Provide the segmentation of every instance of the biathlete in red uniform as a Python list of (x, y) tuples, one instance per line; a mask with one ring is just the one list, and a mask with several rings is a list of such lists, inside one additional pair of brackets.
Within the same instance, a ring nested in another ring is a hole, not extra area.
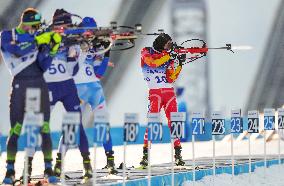
[[(163, 107), (168, 121), (169, 128), (171, 128), (170, 119), (170, 112), (177, 112), (177, 101), (173, 84), (178, 77), (182, 69), (182, 63), (185, 59), (185, 54), (178, 56), (173, 51), (174, 46), (171, 38), (168, 34), (162, 33), (155, 40), (152, 47), (146, 47), (142, 49), (141, 54), (141, 66), (145, 81), (147, 82), (149, 90), (149, 113), (159, 113)], [(181, 153), (181, 149), (180, 139), (176, 138), (178, 139), (174, 139), (175, 159), (176, 165), (183, 165), (185, 164), (182, 158)], [(148, 131), (147, 129), (144, 138), (143, 157), (140, 163), (142, 167), (148, 167)], [(175, 69), (174, 67), (175, 63), (179, 65)], [(178, 60), (178, 63), (174, 61), (174, 60)]]

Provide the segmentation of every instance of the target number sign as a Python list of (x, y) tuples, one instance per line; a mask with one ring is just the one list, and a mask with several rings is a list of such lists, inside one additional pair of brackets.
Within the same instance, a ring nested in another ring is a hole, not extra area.
[(184, 112), (173, 112), (170, 114), (171, 120), (171, 138), (174, 139), (178, 138), (180, 139), (185, 138), (185, 127), (186, 113)]
[(283, 108), (279, 108), (278, 111), (278, 129), (284, 129), (284, 109)]
[(137, 137), (139, 130), (138, 114), (134, 113), (127, 113), (125, 114), (124, 123), (124, 142), (135, 142), (137, 139)]
[(243, 131), (243, 120), (241, 116), (241, 109), (236, 109), (238, 110), (232, 110), (231, 113), (231, 133), (242, 133)]
[(205, 133), (205, 121), (204, 112), (193, 112), (192, 115), (192, 134), (195, 135), (200, 135)]
[(109, 133), (110, 129), (109, 122), (109, 117), (107, 112), (101, 111), (99, 111), (95, 113), (94, 120), (94, 143), (103, 143), (107, 141), (109, 141)]
[(79, 132), (80, 118), (80, 113), (76, 112), (67, 112), (69, 113), (65, 113), (63, 117), (62, 129), (63, 139), (63, 143), (64, 145), (73, 147), (78, 145), (80, 140)]
[(212, 113), (212, 135), (223, 135), (225, 132), (225, 120), (223, 115), (220, 111), (216, 111)]
[(148, 140), (151, 141), (160, 141), (162, 140), (163, 130), (161, 119), (160, 113), (148, 113), (147, 118), (148, 116)]
[(258, 133), (259, 131), (259, 112), (255, 110), (251, 111), (248, 111), (248, 133)]
[(24, 122), (26, 136), (27, 148), (37, 148), (41, 146), (42, 142), (42, 138), (40, 133), (41, 127), (43, 124), (43, 114), (39, 113), (40, 114), (36, 114), (32, 112), (28, 112), (30, 113), (25, 113), (24, 120), (23, 124)]
[(264, 130), (275, 130), (275, 109), (264, 109)]

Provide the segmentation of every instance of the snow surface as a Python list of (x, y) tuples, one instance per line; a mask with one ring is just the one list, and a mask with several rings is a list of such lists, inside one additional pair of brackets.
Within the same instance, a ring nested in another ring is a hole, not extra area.
[(284, 169), (284, 165), (274, 165), (266, 169), (264, 167), (260, 167), (258, 168), (250, 175), (247, 173), (238, 175), (233, 178), (231, 174), (221, 174), (216, 176), (214, 181), (214, 176), (207, 176), (205, 177), (201, 180), (197, 181), (194, 183), (191, 181), (187, 181), (183, 183), (183, 186), (207, 186), (211, 185), (222, 186), (243, 186), (247, 185), (256, 186), (283, 186), (284, 184), (284, 179), (283, 175)]
[[(167, 163), (171, 161), (171, 144), (153, 144), (151, 150), (151, 160), (152, 164), (156, 164)], [(72, 149), (68, 151), (66, 158), (66, 165), (65, 169), (68, 171), (82, 170), (82, 159), (80, 153), (78, 149)], [(138, 166), (140, 161), (142, 157), (142, 145), (127, 145), (126, 155), (127, 153), (126, 162), (126, 166)], [(195, 142), (195, 157), (212, 157), (212, 141), (205, 142)], [(43, 173), (43, 156), (41, 152), (36, 152), (33, 163), (33, 175), (38, 175)], [(220, 141), (222, 142), (216, 142), (216, 156), (223, 156), (230, 155), (231, 151), (230, 146), (230, 142)], [(234, 147), (235, 155), (248, 155), (248, 140), (242, 140), (244, 141), (234, 142)], [(258, 139), (251, 142), (251, 148), (252, 154), (257, 155), (263, 154), (263, 139)], [(24, 152), (20, 152), (17, 154), (17, 158), (15, 166), (16, 168), (16, 177), (18, 177), (22, 174), (24, 163)], [(97, 160), (96, 167), (100, 168), (104, 167), (106, 163), (106, 159), (103, 148), (99, 147), (97, 150)], [(123, 146), (114, 146), (115, 156), (115, 162), (117, 167), (123, 160)], [(184, 159), (192, 159), (192, 143), (183, 143), (183, 150), (182, 154)], [(274, 155), (278, 153), (278, 143), (277, 139), (267, 143), (267, 154), (274, 154)], [(3, 153), (0, 159), (0, 180), (1, 182), (5, 174), (5, 167), (6, 153)], [(217, 177), (218, 181), (220, 177), (220, 182), (224, 180), (228, 180), (229, 182), (230, 175), (222, 175)], [(277, 168), (269, 169), (271, 173), (284, 172), (284, 167), (281, 167), (281, 172)], [(284, 154), (284, 142), (281, 140), (281, 153)], [(91, 154), (91, 159), (93, 156), (94, 148), (90, 148)], [(56, 151), (53, 151), (54, 162), (56, 155)], [(246, 179), (245, 183), (248, 183), (248, 179)], [(210, 180), (210, 176), (207, 178), (205, 178)], [(240, 180), (245, 181), (241, 177)], [(282, 185), (284, 185), (284, 181), (282, 181)], [(264, 177), (262, 180), (265, 181)], [(261, 172), (261, 168), (259, 171)], [(260, 173), (257, 175), (261, 175)]]

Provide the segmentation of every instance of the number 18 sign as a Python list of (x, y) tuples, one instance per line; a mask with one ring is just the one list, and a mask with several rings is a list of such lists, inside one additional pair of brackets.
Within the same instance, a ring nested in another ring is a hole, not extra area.
[(125, 113), (124, 124), (124, 141), (127, 142), (134, 142), (136, 141), (139, 130), (139, 126), (138, 115), (137, 113)]

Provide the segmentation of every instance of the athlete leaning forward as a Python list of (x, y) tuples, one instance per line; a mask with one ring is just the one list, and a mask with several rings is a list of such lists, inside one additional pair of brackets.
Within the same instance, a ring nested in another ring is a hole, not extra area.
[[(163, 107), (168, 121), (168, 125), (171, 130), (170, 113), (173, 112), (177, 112), (177, 100), (173, 84), (178, 77), (182, 69), (182, 64), (185, 60), (186, 56), (184, 54), (179, 56), (174, 52), (173, 48), (175, 47), (170, 36), (168, 34), (162, 33), (154, 40), (152, 47), (146, 47), (142, 49), (141, 54), (141, 66), (144, 77), (144, 79), (147, 83), (149, 90), (149, 108), (148, 113), (159, 113)], [(183, 166), (185, 163), (182, 158), (181, 153), (182, 148), (181, 146), (180, 139), (174, 139), (175, 161), (176, 166)], [(145, 169), (148, 165), (148, 130), (147, 128), (144, 137), (143, 156), (140, 165)], [(174, 60), (177, 58), (179, 65), (175, 66), (177, 64)]]
[[(44, 157), (44, 177), (51, 183), (57, 182), (57, 180), (53, 173), (52, 166), (52, 143), (50, 135), (49, 119), (50, 117), (50, 106), (48, 96), (48, 88), (43, 76), (44, 71), (50, 66), (52, 60), (52, 56), (54, 56), (61, 41), (61, 35), (51, 32), (46, 32), (37, 36), (37, 32), (41, 23), (41, 16), (38, 11), (32, 8), (27, 8), (22, 14), (19, 26), (11, 30), (4, 30), (1, 34), (1, 52), (5, 63), (10, 72), (13, 77), (12, 86), (12, 91), (10, 99), (10, 119), (11, 127), (10, 134), (7, 141), (7, 157), (6, 174), (3, 183), (6, 184), (15, 184), (15, 163), (18, 144), (18, 140), (20, 135), (23, 124), (25, 109), (26, 92), (27, 88), (37, 88), (41, 90), (40, 104), (40, 108), (39, 112), (43, 113), (44, 117), (44, 121), (40, 131), (42, 138), (42, 144), (41, 146)], [(32, 171), (32, 156), (28, 160), (28, 180)]]

